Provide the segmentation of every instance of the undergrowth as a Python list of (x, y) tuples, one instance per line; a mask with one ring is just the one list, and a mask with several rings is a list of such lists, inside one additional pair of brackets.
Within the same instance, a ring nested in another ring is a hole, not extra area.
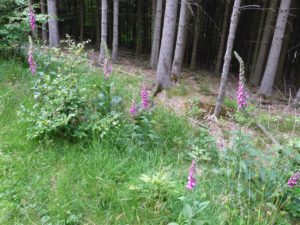
[[(124, 99), (122, 106), (118, 111), (122, 116), (119, 126), (108, 131), (106, 136), (96, 134), (83, 141), (72, 142), (63, 138), (26, 139), (31, 124), (21, 122), (17, 113), (22, 105), (31, 106), (34, 102), (32, 87), (37, 78), (30, 75), (25, 66), (18, 62), (0, 60), (0, 66), (0, 172), (0, 224), (156, 224), (260, 224), (291, 224), (291, 216), (297, 217), (298, 197), (297, 186), (292, 194), (286, 183), (291, 175), (299, 169), (298, 141), (285, 148), (261, 151), (253, 146), (252, 139), (236, 131), (230, 147), (216, 146), (216, 140), (204, 129), (192, 128), (184, 117), (179, 117), (164, 108), (155, 108), (153, 112), (141, 121), (137, 121), (128, 114), (129, 106), (133, 93), (139, 92), (134, 84), (140, 86), (138, 78), (129, 78), (114, 72), (110, 80), (114, 83), (114, 91)], [(78, 84), (96, 92), (95, 85), (103, 75), (100, 70), (83, 64), (79, 64), (72, 68), (72, 73), (82, 73)], [(189, 165), (192, 159), (196, 160), (197, 169), (196, 176), (197, 184), (193, 191), (185, 190)]]

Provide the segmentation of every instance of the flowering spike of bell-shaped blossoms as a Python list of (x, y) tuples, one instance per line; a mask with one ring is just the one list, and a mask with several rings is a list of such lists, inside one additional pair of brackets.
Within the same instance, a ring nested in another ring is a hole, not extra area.
[(288, 181), (288, 184), (290, 188), (294, 188), (296, 186), (300, 179), (300, 172), (296, 172), (296, 173), (292, 175)]
[(238, 89), (237, 100), (238, 104), (238, 108), (239, 110), (243, 110), (247, 105), (247, 97), (248, 97), (242, 80), (240, 78)]
[(136, 106), (136, 104), (134, 100), (132, 100), (132, 102), (129, 112), (131, 116), (135, 116), (137, 111)]
[(192, 190), (196, 185), (196, 180), (194, 176), (196, 172), (196, 164), (195, 160), (193, 160), (191, 165), (189, 169), (188, 181), (186, 187), (188, 190)]
[(248, 96), (246, 92), (245, 87), (246, 80), (244, 74), (245, 69), (244, 67), (244, 63), (242, 59), (238, 54), (237, 52), (234, 52), (235, 57), (236, 57), (239, 62), (240, 66), (239, 76), (239, 80), (237, 96), (238, 109), (241, 110), (245, 109), (247, 105), (247, 100)]
[(113, 70), (112, 63), (106, 58), (104, 59), (103, 72), (106, 80), (107, 79), (108, 79), (110, 74), (111, 74)]
[(142, 101), (142, 104), (143, 108), (148, 108), (149, 106), (149, 98), (148, 91), (146, 89), (145, 85), (143, 85), (140, 92), (141, 97)]
[(36, 26), (35, 14), (34, 11), (30, 5), (29, 8), (29, 16), (30, 26), (33, 33), (34, 33)]
[(28, 61), (30, 70), (33, 76), (34, 74), (35, 76), (36, 70), (36, 63), (33, 56), (33, 46), (31, 37), (29, 35), (29, 42), (28, 57)]

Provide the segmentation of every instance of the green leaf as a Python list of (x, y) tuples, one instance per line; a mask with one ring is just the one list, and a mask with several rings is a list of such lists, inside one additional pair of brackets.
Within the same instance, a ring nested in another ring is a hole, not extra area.
[(184, 204), (183, 209), (183, 213), (184, 217), (185, 217), (189, 219), (191, 219), (193, 216), (193, 211), (192, 207), (188, 204)]

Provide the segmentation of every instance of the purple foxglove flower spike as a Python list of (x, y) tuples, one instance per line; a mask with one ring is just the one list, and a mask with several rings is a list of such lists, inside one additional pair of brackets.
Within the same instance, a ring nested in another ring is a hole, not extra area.
[(292, 175), (288, 181), (288, 184), (290, 188), (294, 188), (298, 183), (300, 179), (300, 172), (296, 172), (296, 173)]
[(111, 62), (106, 58), (104, 59), (103, 72), (104, 74), (106, 79), (108, 79), (110, 74), (112, 73), (113, 68)]
[(30, 25), (32, 32), (34, 32), (36, 27), (36, 23), (34, 10), (33, 10), (31, 6), (29, 8), (29, 13)]
[(191, 165), (189, 169), (188, 181), (186, 187), (188, 190), (192, 190), (196, 185), (196, 178), (195, 180), (194, 176), (196, 172), (196, 164), (195, 160), (193, 160)]
[(136, 105), (134, 100), (132, 100), (132, 102), (129, 112), (131, 115), (131, 116), (135, 116), (136, 114), (136, 110), (137, 112), (136, 107)]
[(147, 92), (146, 88), (144, 84), (141, 89), (140, 93), (142, 100), (142, 104), (143, 108), (148, 108), (149, 106), (149, 101), (148, 90)]
[(31, 37), (29, 35), (29, 43), (28, 58), (29, 67), (32, 74), (33, 75), (37, 74), (36, 73), (36, 63), (33, 56), (33, 46)]

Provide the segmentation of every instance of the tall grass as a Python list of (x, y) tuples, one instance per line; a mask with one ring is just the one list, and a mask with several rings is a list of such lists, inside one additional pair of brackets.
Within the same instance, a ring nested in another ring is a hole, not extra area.
[[(275, 224), (289, 224), (285, 216), (280, 214), (276, 211), (269, 217), (262, 217), (268, 214), (268, 208), (263, 208), (269, 202), (260, 199), (261, 204), (248, 204), (246, 199), (242, 199), (243, 204), (237, 205), (238, 196), (235, 191), (238, 181), (221, 175), (227, 169), (214, 162), (207, 163), (203, 162), (198, 163), (197, 186), (194, 192), (187, 192), (185, 188), (188, 168), (190, 161), (188, 143), (196, 138), (202, 131), (191, 127), (185, 118), (178, 117), (173, 113), (163, 108), (157, 108), (153, 116), (156, 123), (155, 129), (159, 138), (158, 144), (149, 140), (142, 144), (131, 137), (127, 126), (123, 125), (104, 139), (94, 139), (83, 142), (72, 143), (62, 140), (29, 141), (26, 137), (27, 125), (20, 123), (17, 114), (21, 104), (31, 104), (32, 100), (31, 88), (33, 79), (27, 71), (26, 67), (18, 62), (0, 60), (0, 205), (0, 224), (139, 224), (152, 225), (167, 224), (172, 221), (181, 224), (255, 224)], [(139, 93), (139, 80), (135, 78), (129, 78), (116, 73), (113, 78), (118, 92), (125, 98), (124, 108), (128, 108), (125, 102), (130, 102), (133, 93)], [(182, 210), (181, 196), (185, 196), (198, 201), (210, 201), (208, 207), (202, 212), (194, 216), (192, 220), (187, 220)], [(98, 78), (100, 72), (92, 68), (82, 76), (82, 81), (92, 88)], [(249, 216), (248, 220), (242, 219), (241, 214), (242, 210)], [(260, 218), (258, 220), (258, 210), (261, 210)], [(241, 209), (241, 205), (249, 208)]]

